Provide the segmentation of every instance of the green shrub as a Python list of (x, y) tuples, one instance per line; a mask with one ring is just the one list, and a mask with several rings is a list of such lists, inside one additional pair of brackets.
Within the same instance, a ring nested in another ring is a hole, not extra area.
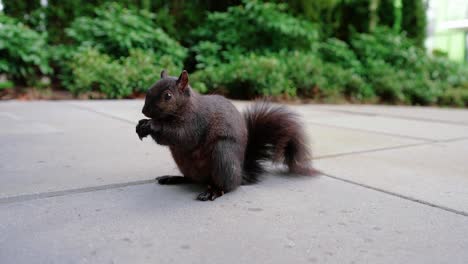
[(381, 101), (392, 103), (401, 103), (405, 102), (405, 97), (403, 91), (402, 81), (404, 78), (404, 73), (394, 68), (387, 64), (383, 61), (374, 61), (376, 62), (369, 63), (366, 74), (367, 78), (375, 93), (379, 97)]
[(9, 81), (0, 81), (0, 91), (3, 90), (10, 89), (14, 87), (14, 86), (13, 82)]
[(444, 56), (430, 56), (422, 49), (416, 46), (413, 41), (409, 39), (403, 34), (397, 34), (386, 28), (377, 28), (374, 34), (355, 34), (352, 40), (352, 47), (363, 65), (362, 75), (383, 102), (428, 105), (437, 103), (439, 96), (451, 87), (463, 87), (468, 84), (467, 67), (455, 63), (450, 61)]
[(220, 55), (222, 47), (218, 44), (213, 42), (207, 41), (200, 41), (197, 45), (192, 48), (196, 55), (195, 56), (197, 63), (196, 67), (200, 69), (202, 69), (211, 66), (215, 66), (221, 63)]
[(35, 83), (42, 74), (47, 74), (51, 73), (51, 69), (48, 64), (48, 56), (46, 46), (46, 36), (35, 31), (29, 28), (20, 22), (0, 14), (0, 73), (4, 73), (17, 84), (24, 84), (31, 85)]
[(363, 71), (361, 62), (358, 59), (356, 55), (346, 42), (333, 38), (331, 38), (319, 44), (319, 53), (322, 59), (327, 62), (337, 64), (346, 69), (352, 70), (356, 73), (361, 74)]
[[(370, 85), (368, 85), (364, 79), (360, 75), (356, 73), (351, 69), (345, 69), (335, 64), (326, 63), (324, 66), (323, 72), (328, 81), (330, 88), (334, 91), (339, 91), (340, 95), (351, 101), (355, 101), (362, 102), (373, 100), (375, 96), (375, 94)], [(334, 95), (334, 97), (339, 97), (339, 95)]]
[(353, 100), (367, 100), (374, 96), (372, 91), (362, 78), (351, 70), (345, 69), (338, 65), (330, 63), (324, 63), (318, 56), (311, 52), (297, 52), (290, 52), (272, 53), (264, 55), (252, 54), (237, 57), (228, 63), (211, 66), (199, 71), (194, 74), (195, 83), (194, 87), (203, 92), (221, 90), (235, 97), (254, 97), (260, 95), (297, 95), (315, 98), (321, 100), (326, 99), (347, 98)]
[(69, 67), (70, 67), (72, 75), (72, 81), (67, 87), (70, 91), (76, 94), (92, 91), (101, 91), (111, 98), (120, 98), (130, 95), (132, 91), (129, 88), (124, 69), (118, 62), (113, 60), (108, 55), (99, 53), (96, 49), (89, 48), (75, 54), (74, 55)]
[[(207, 20), (212, 30), (217, 33), (206, 37), (204, 41), (199, 42), (193, 49), (196, 53), (197, 67), (203, 70), (195, 74), (199, 81), (197, 88), (203, 92), (215, 90), (222, 90), (234, 96), (241, 94), (245, 96), (288, 94), (328, 101), (343, 98), (352, 101), (362, 102), (379, 100), (383, 102), (401, 104), (432, 105), (447, 98), (442, 96), (448, 89), (468, 86), (468, 68), (452, 62), (441, 56), (430, 56), (422, 49), (416, 46), (414, 41), (385, 27), (377, 27), (373, 33), (354, 33), (350, 45), (338, 39), (329, 39), (317, 45), (317, 53), (312, 38), (308, 39), (309, 47), (290, 44), (296, 51), (292, 52), (281, 46), (269, 46), (260, 30), (258, 35), (253, 33), (248, 37), (243, 35), (243, 31), (236, 30), (236, 27), (245, 28), (249, 32), (249, 26), (256, 25), (258, 19), (265, 23), (270, 20), (259, 15), (255, 18), (250, 18), (241, 7), (230, 8), (227, 13), (217, 13)], [(268, 5), (254, 2), (254, 6), (261, 9)], [(451, 90), (450, 94), (457, 94), (454, 100), (460, 101), (461, 96)], [(267, 34), (279, 38), (274, 30)], [(265, 80), (261, 75), (268, 76), (269, 80)]]
[(444, 88), (439, 82), (435, 82), (428, 79), (427, 76), (418, 74), (411, 73), (407, 74), (407, 76), (404, 81), (404, 93), (407, 98), (407, 103), (415, 105), (432, 105), (436, 103), (439, 96), (444, 92)]
[(209, 13), (205, 23), (195, 30), (194, 34), (199, 43), (192, 48), (197, 52), (198, 68), (206, 67), (212, 65), (218, 61), (223, 62), (229, 61), (231, 57), (237, 57), (241, 54), (252, 52), (258, 54), (264, 54), (270, 52), (277, 52), (283, 50), (310, 50), (313, 44), (318, 38), (318, 32), (314, 25), (309, 22), (294, 17), (286, 12), (286, 5), (282, 4), (268, 3), (264, 3), (257, 1), (245, 1), (243, 5), (230, 7), (226, 12), (217, 12)]
[(275, 95), (286, 94), (295, 95), (295, 90), (292, 85), (291, 81), (287, 80), (285, 75), (286, 71), (285, 65), (277, 57), (251, 54), (234, 58), (228, 63), (207, 67), (205, 69), (198, 71), (193, 75), (194, 79), (194, 87), (203, 92), (217, 90), (227, 91), (232, 97), (254, 97), (260, 95)]
[(67, 35), (79, 45), (90, 46), (97, 48), (101, 52), (117, 58), (130, 55), (130, 50), (135, 49), (151, 50), (159, 56), (166, 55), (173, 57), (174, 60), (182, 63), (186, 55), (186, 49), (168, 35), (159, 27), (154, 22), (154, 14), (148, 12), (144, 10), (137, 11), (125, 8), (117, 4), (113, 3), (104, 5), (96, 9), (94, 17), (80, 17), (73, 21), (71, 25), (66, 31)]
[(449, 89), (439, 96), (438, 101), (439, 105), (451, 106), (464, 107), (468, 107), (468, 89), (456, 89), (453, 88)]
[(98, 91), (103, 93), (109, 98), (120, 98), (127, 97), (133, 93), (146, 91), (147, 88), (157, 80), (162, 69), (166, 69), (176, 73), (179, 69), (169, 56), (162, 56), (158, 58), (154, 53), (140, 50), (130, 50), (129, 56), (118, 59), (114, 59), (107, 55), (101, 53), (97, 50), (92, 48), (85, 48), (74, 54), (72, 59), (68, 66), (70, 70), (70, 78), (66, 83), (66, 88), (75, 94), (85, 93), (91, 91)]
[(159, 57), (151, 51), (145, 51), (137, 49), (137, 50), (130, 50), (130, 56), (125, 58), (121, 59), (121, 64), (124, 69), (128, 81), (128, 85), (131, 90), (137, 92), (144, 92), (154, 83), (160, 78), (160, 73), (163, 69), (167, 70), (171, 74), (178, 74), (181, 69), (172, 59), (170, 56), (163, 55)]
[(319, 56), (312, 53), (297, 52), (284, 53), (281, 55), (283, 63), (285, 64), (287, 70), (285, 76), (292, 81), (294, 86), (298, 90), (298, 95), (315, 98), (319, 96), (321, 87), (328, 86), (328, 79), (323, 74), (323, 63)]
[(362, 33), (353, 35), (351, 42), (352, 47), (361, 62), (365, 65), (374, 61), (383, 61), (398, 69), (405, 69), (411, 71), (421, 71), (425, 67), (427, 62), (425, 59), (427, 56), (424, 50), (415, 46), (414, 43), (403, 34), (398, 34), (387, 28), (378, 26), (372, 34), (368, 33)]
[(367, 66), (367, 80), (381, 101), (390, 103), (405, 104), (428, 105), (436, 103), (439, 95), (444, 92), (444, 87), (438, 82), (433, 81), (429, 79), (428, 75), (423, 72), (419, 72), (408, 71), (404, 69), (399, 69), (382, 61), (374, 61)]
[(431, 80), (437, 81), (444, 85), (448, 87), (455, 87), (468, 88), (468, 65), (460, 64), (454, 62), (449, 60), (446, 56), (442, 56), (438, 55), (440, 56), (435, 56), (428, 59), (427, 68)]
[(52, 81), (53, 83), (58, 84), (62, 87), (67, 87), (71, 84), (73, 76), (72, 75), (70, 66), (70, 62), (73, 58), (75, 54), (80, 52), (82, 50), (86, 47), (76, 47), (69, 45), (48, 45), (49, 63), (53, 70)]
[(334, 63), (323, 62), (317, 55), (311, 52), (292, 52), (283, 55), (284, 62), (287, 66), (287, 78), (291, 79), (299, 94), (319, 99), (334, 98), (342, 98), (346, 97), (351, 100), (370, 100), (374, 95), (371, 89), (359, 75), (351, 68), (346, 68)]

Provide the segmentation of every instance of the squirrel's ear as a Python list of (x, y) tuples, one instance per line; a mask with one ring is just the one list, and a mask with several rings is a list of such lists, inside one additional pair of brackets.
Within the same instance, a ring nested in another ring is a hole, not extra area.
[(189, 80), (188, 73), (186, 70), (183, 70), (177, 81), (177, 87), (182, 91), (183, 91), (187, 88)]
[(161, 71), (160, 75), (161, 79), (169, 77), (168, 76), (168, 74), (166, 70), (165, 69)]

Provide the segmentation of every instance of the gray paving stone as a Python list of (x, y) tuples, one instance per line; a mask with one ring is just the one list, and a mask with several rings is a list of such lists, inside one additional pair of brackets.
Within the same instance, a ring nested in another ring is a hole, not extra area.
[(383, 134), (332, 127), (323, 126), (311, 124), (306, 124), (306, 130), (310, 140), (310, 144), (313, 152), (313, 156), (315, 159), (320, 158), (366, 151), (378, 150), (380, 149), (411, 145), (423, 143), (424, 141), (391, 136)]
[[(302, 115), (312, 142), (318, 168), (344, 181), (323, 176), (315, 179), (302, 178), (268, 177), (260, 185), (244, 186), (214, 202), (206, 203), (194, 201), (196, 194), (202, 190), (200, 186), (160, 186), (153, 183), (141, 184), (160, 175), (177, 173), (169, 152), (148, 140), (140, 142), (134, 132), (134, 125), (141, 117), (142, 100), (116, 101), (0, 102), (0, 263), (277, 263), (467, 263), (468, 234), (468, 164), (468, 140), (460, 140), (468, 135), (464, 111), (426, 108), (414, 108), (364, 106), (336, 111), (326, 106), (290, 106)], [(245, 102), (234, 102), (241, 109), (249, 104)], [(434, 144), (428, 144), (434, 140), (450, 140)]]
[(324, 172), (345, 179), (350, 180), (420, 200), (468, 213), (468, 140), (441, 143), (375, 152), (318, 160), (314, 164)]
[(137, 122), (141, 119), (146, 118), (141, 112), (142, 108), (144, 104), (144, 100), (136, 99), (138, 100), (116, 100), (84, 101), (65, 101), (69, 104), (75, 106), (80, 107), (94, 111), (103, 114), (130, 121), (131, 122)]
[(468, 218), (463, 216), (328, 178), (298, 178), (272, 177), (257, 185), (246, 186), (213, 202), (200, 202), (192, 200), (199, 188), (190, 186), (161, 186), (151, 184), (0, 205), (0, 261), (5, 264), (14, 263), (416, 263), (465, 263), (468, 259)]
[(350, 113), (372, 115), (392, 116), (402, 118), (416, 119), (447, 122), (453, 122), (459, 124), (468, 124), (468, 110), (464, 109), (443, 108), (433, 107), (396, 106), (369, 105), (317, 105), (313, 108), (322, 110), (324, 109), (342, 111), (346, 113)]
[(160, 175), (177, 173), (175, 164), (172, 160), (169, 152), (166, 148), (158, 147), (147, 139), (143, 143), (139, 140), (134, 131), (134, 124), (124, 122), (95, 114), (88, 111), (53, 102), (11, 103), (0, 103), (0, 121), (2, 125), (0, 129), (0, 197), (6, 197), (87, 187), (151, 179)]
[[(385, 134), (424, 140), (444, 140), (462, 138), (468, 137), (468, 126), (424, 121), (400, 119), (391, 117), (375, 116), (346, 115), (344, 116), (330, 116), (319, 118), (307, 119), (307, 122), (313, 124), (330, 126), (375, 132)], [(310, 112), (315, 112), (315, 110), (310, 110)]]

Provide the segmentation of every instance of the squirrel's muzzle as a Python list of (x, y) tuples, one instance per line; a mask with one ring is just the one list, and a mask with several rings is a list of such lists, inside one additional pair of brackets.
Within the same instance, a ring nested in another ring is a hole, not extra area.
[(142, 112), (145, 116), (150, 118), (151, 111), (150, 110), (150, 109), (147, 104), (145, 104), (142, 110)]

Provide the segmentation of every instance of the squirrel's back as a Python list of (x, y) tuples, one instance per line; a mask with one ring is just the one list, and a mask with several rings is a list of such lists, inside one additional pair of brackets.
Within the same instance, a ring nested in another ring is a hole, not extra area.
[(237, 141), (241, 144), (246, 144), (247, 136), (247, 130), (245, 121), (242, 115), (230, 101), (224, 97), (219, 95), (199, 95), (198, 100), (198, 107), (202, 108), (209, 119), (208, 123), (209, 125), (208, 129), (213, 136), (215, 136), (219, 139), (227, 139)]

